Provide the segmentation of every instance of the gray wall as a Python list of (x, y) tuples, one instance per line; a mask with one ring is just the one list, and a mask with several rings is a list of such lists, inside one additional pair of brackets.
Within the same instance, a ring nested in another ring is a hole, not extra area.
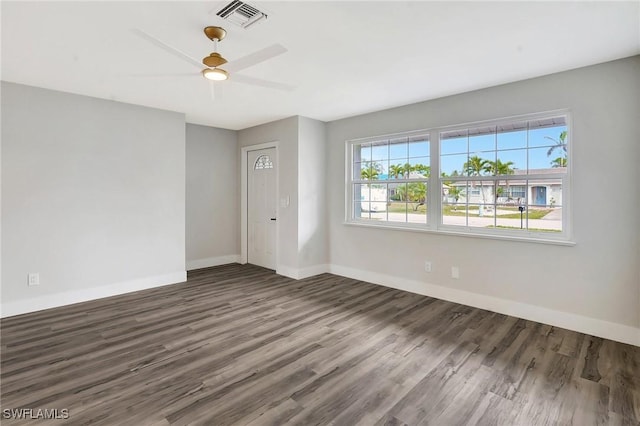
[[(331, 263), (351, 270), (372, 272), (411, 281), (417, 286), (432, 284), (451, 293), (460, 290), (477, 295), (494, 297), (634, 327), (640, 327), (640, 234), (638, 230), (640, 159), (640, 56), (491, 88), (328, 123), (328, 168), (330, 247)], [(572, 194), (574, 247), (569, 247), (358, 227), (345, 225), (345, 141), (355, 138), (547, 111), (569, 107), (573, 117), (572, 140)], [(452, 280), (449, 274), (452, 265), (460, 266), (460, 280)], [(424, 273), (424, 260), (432, 260), (434, 269), (431, 274)]]
[(243, 147), (277, 141), (279, 161), (278, 182), (279, 199), (289, 197), (290, 203), (287, 208), (278, 203), (278, 227), (277, 272), (297, 279), (326, 271), (328, 260), (328, 254), (326, 166), (326, 123), (304, 117), (296, 116), (238, 131), (239, 152)]
[(304, 117), (298, 117), (299, 121), (298, 152), (298, 197), (299, 201), (298, 222), (298, 266), (302, 269), (328, 264), (327, 202), (326, 173), (326, 123)]
[(237, 261), (239, 254), (239, 222), (240, 214), (238, 206), (239, 200), (237, 132), (233, 131), (191, 124), (187, 124), (186, 129), (186, 250), (187, 270)]
[[(120, 292), (147, 285), (156, 285), (179, 281), (185, 270), (185, 123), (181, 114), (2, 82), (2, 305), (37, 299), (32, 306), (36, 308), (56, 294), (78, 292), (88, 298), (101, 296), (99, 287), (120, 284)], [(27, 287), (27, 272), (40, 272), (41, 285)]]

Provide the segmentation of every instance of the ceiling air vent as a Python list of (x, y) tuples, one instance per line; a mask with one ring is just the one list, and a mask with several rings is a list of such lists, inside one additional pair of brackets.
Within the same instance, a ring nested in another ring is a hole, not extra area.
[(234, 0), (219, 11), (217, 15), (226, 20), (243, 28), (247, 29), (254, 24), (262, 20), (267, 18), (267, 14), (248, 4), (239, 0)]

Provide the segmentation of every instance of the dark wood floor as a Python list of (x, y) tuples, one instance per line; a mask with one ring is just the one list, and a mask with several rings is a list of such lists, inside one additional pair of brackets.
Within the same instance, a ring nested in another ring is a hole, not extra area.
[(640, 348), (486, 311), (327, 274), (300, 281), (291, 280), (254, 266), (230, 265), (191, 272), (187, 283), (9, 318), (2, 321), (1, 408), (69, 409), (68, 424), (142, 425), (146, 424), (357, 425), (460, 425), (469, 424), (498, 425), (638, 425), (640, 417)]

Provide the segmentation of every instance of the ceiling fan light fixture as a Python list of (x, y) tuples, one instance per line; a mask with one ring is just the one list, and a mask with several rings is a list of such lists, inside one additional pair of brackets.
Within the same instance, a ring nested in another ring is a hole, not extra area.
[(207, 68), (202, 71), (203, 76), (209, 80), (218, 81), (223, 81), (228, 79), (228, 72), (222, 69), (218, 68), (212, 68), (214, 69)]

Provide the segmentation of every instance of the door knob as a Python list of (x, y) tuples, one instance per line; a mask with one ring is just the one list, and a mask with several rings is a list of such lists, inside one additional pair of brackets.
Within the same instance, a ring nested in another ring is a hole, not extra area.
[(269, 219), (272, 221), (276, 221), (278, 219), (274, 218)]

